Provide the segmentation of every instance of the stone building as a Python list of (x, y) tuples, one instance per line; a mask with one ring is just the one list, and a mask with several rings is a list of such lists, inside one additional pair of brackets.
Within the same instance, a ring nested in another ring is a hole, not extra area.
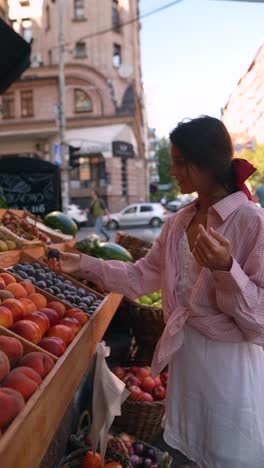
[(260, 144), (264, 144), (264, 56), (264, 43), (258, 51), (250, 66), (244, 75), (238, 82), (222, 112), (222, 118), (224, 122), (231, 134), (235, 145), (244, 145), (251, 142), (255, 139)]
[[(71, 201), (83, 207), (89, 205), (89, 188), (95, 188), (106, 201), (111, 210), (116, 210), (141, 199), (146, 199), (148, 191), (146, 155), (146, 127), (141, 76), (139, 22), (130, 20), (137, 17), (139, 13), (138, 0), (65, 0), (65, 84), (66, 144), (79, 148), (80, 166), (71, 171), (70, 192)], [(58, 2), (54, 0), (9, 0), (9, 19), (14, 29), (32, 44), (31, 68), (2, 96), (2, 114), (0, 118), (0, 155), (27, 155), (55, 162), (58, 154), (59, 137), (58, 132), (58, 53)]]

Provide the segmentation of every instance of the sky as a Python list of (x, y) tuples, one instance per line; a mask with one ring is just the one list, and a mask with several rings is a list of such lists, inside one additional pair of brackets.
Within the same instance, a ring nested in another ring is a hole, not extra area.
[[(264, 41), (264, 3), (249, 3), (237, 1), (201, 0), (184, 0), (172, 7), (142, 20), (141, 33), (141, 55), (144, 87), (146, 95), (146, 103), (149, 126), (155, 128), (159, 137), (168, 136), (169, 131), (176, 126), (178, 122), (185, 118), (192, 118), (202, 114), (207, 114), (220, 118), (221, 112), (238, 81), (246, 72), (261, 45)], [(140, 0), (140, 12), (143, 14), (170, 2), (170, 0)]]

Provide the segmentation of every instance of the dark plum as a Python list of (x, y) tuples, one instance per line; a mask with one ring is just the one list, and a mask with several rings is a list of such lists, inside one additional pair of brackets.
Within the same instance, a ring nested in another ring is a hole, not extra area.
[(79, 295), (85, 295), (86, 293), (87, 292), (83, 289), (85, 288), (77, 288), (77, 291)]
[(25, 271), (17, 270), (16, 274), (19, 276), (21, 277), (19, 278), (26, 279), (28, 278), (28, 275)]
[(58, 275), (57, 278), (59, 280), (63, 282), (65, 281), (65, 279), (62, 275)]
[(73, 299), (76, 304), (80, 303), (81, 300), (79, 296), (75, 295), (74, 294)]
[(52, 280), (52, 274), (50, 273), (46, 273), (46, 280), (52, 281), (50, 280)]
[(58, 249), (52, 248), (54, 249), (50, 249), (48, 252), (48, 259), (56, 258), (58, 261), (60, 257), (60, 251)]
[(46, 283), (48, 287), (52, 287), (53, 285), (53, 281), (49, 280), (46, 280)]
[(45, 281), (36, 281), (35, 285), (40, 288), (43, 289), (47, 287), (48, 286)]
[(36, 278), (32, 276), (31, 276), (26, 279), (30, 280), (33, 284), (36, 284)]
[(57, 295), (61, 293), (61, 290), (57, 287), (56, 286), (52, 286), (51, 288), (54, 294)]
[(89, 306), (92, 304), (93, 300), (92, 298), (88, 297), (83, 297), (81, 301), (83, 301), (81, 302)]
[(41, 265), (38, 264), (38, 263), (35, 263), (31, 264), (32, 267), (37, 270), (42, 268)]
[(61, 294), (57, 294), (56, 296), (58, 299), (65, 300), (65, 295), (60, 293)]
[(44, 288), (44, 291), (52, 295), (53, 295), (53, 292), (51, 288)]

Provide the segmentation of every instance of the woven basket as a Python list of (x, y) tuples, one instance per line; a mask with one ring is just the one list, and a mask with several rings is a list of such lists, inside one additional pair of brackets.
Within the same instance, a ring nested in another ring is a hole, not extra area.
[(150, 242), (145, 241), (137, 237), (129, 235), (125, 232), (119, 231), (116, 233), (115, 242), (117, 243), (128, 250), (132, 256), (135, 261), (136, 261), (145, 256), (150, 250), (152, 246), (152, 243)]
[(118, 433), (125, 432), (132, 435), (136, 438), (149, 443), (155, 442), (161, 434), (162, 432), (161, 422), (165, 411), (165, 400), (161, 401), (147, 402), (141, 401), (125, 400), (122, 406), (122, 412), (121, 416), (116, 417), (114, 421), (114, 427)]
[[(86, 451), (90, 448), (89, 447), (86, 443), (86, 439), (88, 432), (88, 428), (89, 427), (85, 428), (79, 433), (75, 435), (72, 435), (70, 439), (71, 447), (79, 452), (80, 449), (85, 449)], [(172, 459), (167, 452), (163, 452), (155, 447), (154, 447), (150, 445), (145, 442), (143, 442), (145, 447), (154, 449), (157, 459), (158, 467), (160, 468), (165, 467), (163, 468), (168, 467), (171, 465)], [(119, 439), (116, 440), (121, 440), (118, 438), (118, 434), (115, 434), (115, 437)], [(137, 439), (135, 439), (136, 442), (141, 442)], [(126, 448), (124, 446), (124, 450), (127, 452)], [(122, 464), (122, 460), (120, 460), (120, 463)], [(73, 453), (77, 453), (76, 451)], [(119, 460), (115, 460), (115, 461), (119, 461)]]
[(156, 345), (163, 332), (165, 325), (163, 318), (163, 310), (157, 308), (144, 305), (126, 298), (124, 300), (124, 307), (134, 339), (134, 344), (131, 350), (131, 361), (137, 362), (137, 365), (149, 365), (152, 359)]

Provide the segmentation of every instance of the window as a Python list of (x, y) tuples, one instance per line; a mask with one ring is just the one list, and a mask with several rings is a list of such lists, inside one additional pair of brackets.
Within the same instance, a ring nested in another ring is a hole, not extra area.
[(74, 92), (75, 111), (76, 113), (83, 112), (91, 112), (92, 110), (92, 102), (88, 94), (82, 90), (78, 89), (75, 89)]
[(142, 205), (144, 206), (140, 206), (140, 212), (149, 212), (153, 211), (153, 207), (150, 205)]
[(31, 43), (32, 37), (32, 24), (30, 19), (25, 19), (23, 20), (22, 21), (22, 34), (24, 39), (29, 43)]
[(131, 207), (123, 211), (123, 214), (131, 214), (136, 213), (137, 209), (136, 205), (135, 207), (134, 205), (133, 207)]
[(26, 91), (21, 91), (21, 116), (24, 117), (32, 117), (33, 115), (33, 94), (32, 90), (24, 90)]
[(2, 98), (3, 116), (4, 119), (14, 118), (15, 116), (14, 94), (15, 93), (6, 93), (8, 94), (4, 94)]
[(85, 18), (84, 5), (84, 0), (74, 0), (74, 19), (77, 20), (83, 20)]
[(87, 57), (86, 47), (86, 43), (84, 42), (77, 42), (75, 48), (75, 57), (78, 58), (83, 58)]
[(23, 7), (29, 7), (30, 5), (30, 0), (19, 0), (20, 5)]
[[(122, 158), (121, 161), (121, 179), (122, 191), (122, 195), (126, 195), (127, 193), (127, 160), (124, 158)], [(134, 207), (135, 209), (136, 212), (136, 207)]]
[(113, 65), (115, 68), (119, 68), (121, 64), (121, 46), (117, 44), (114, 44), (113, 49)]
[(46, 7), (46, 31), (50, 30), (50, 7), (48, 4)]
[(117, 32), (119, 32), (119, 11), (118, 0), (112, 0), (112, 29)]

